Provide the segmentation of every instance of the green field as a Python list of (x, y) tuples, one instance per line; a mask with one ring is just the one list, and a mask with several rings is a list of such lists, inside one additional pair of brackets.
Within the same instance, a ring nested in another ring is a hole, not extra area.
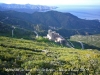
[(76, 49), (64, 47), (61, 46), (49, 41), (45, 41), (40, 39), (32, 40), (19, 39), (7, 37), (4, 37), (0, 36), (0, 75), (14, 75), (18, 74), (23, 75), (57, 75), (99, 75), (100, 73), (100, 51), (96, 50), (88, 49), (86, 50)]

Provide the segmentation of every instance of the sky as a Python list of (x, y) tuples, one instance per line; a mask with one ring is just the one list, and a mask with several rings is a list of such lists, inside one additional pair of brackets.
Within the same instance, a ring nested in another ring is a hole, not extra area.
[(9, 4), (13, 3), (20, 4), (29, 4), (42, 5), (100, 5), (100, 0), (0, 0), (0, 3), (5, 3)]

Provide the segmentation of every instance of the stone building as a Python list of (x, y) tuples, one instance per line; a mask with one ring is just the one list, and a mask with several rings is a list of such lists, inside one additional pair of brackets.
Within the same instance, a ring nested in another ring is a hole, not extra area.
[(66, 41), (60, 34), (59, 36), (59, 33), (54, 32), (56, 31), (48, 30), (47, 38), (50, 40), (57, 42), (62, 43)]

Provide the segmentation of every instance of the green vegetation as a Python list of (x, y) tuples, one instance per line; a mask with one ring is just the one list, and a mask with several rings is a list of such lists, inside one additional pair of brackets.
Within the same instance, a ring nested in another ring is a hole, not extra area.
[[(71, 42), (72, 41), (77, 41), (75, 42), (79, 41), (83, 42), (86, 48), (91, 48), (91, 49), (96, 48), (100, 50), (100, 35), (99, 34), (97, 35), (85, 35), (87, 36), (79, 35), (75, 35), (70, 37)], [(88, 45), (85, 45), (86, 44)], [(90, 44), (90, 47), (89, 46)], [(87, 47), (87, 46), (88, 46), (89, 47)]]
[[(73, 75), (99, 75), (100, 73), (100, 51), (96, 50), (91, 50), (87, 49), (87, 50), (76, 49), (64, 47), (61, 46), (49, 41), (46, 39), (44, 39), (41, 37), (35, 40), (16, 39), (15, 38), (5, 37), (0, 36), (0, 75), (11, 75), (16, 74), (27, 75), (31, 74), (32, 75)], [(17, 69), (17, 73), (16, 71)]]
[[(0, 22), (0, 36), (3, 36), (12, 37), (12, 29), (13, 31), (13, 37), (15, 38), (19, 38), (30, 39), (34, 39), (35, 35), (36, 34), (32, 31), (21, 28), (14, 26), (14, 25), (6, 24)], [(14, 30), (13, 26), (14, 27), (16, 28)]]
[[(100, 73), (100, 66), (99, 68), (100, 62), (100, 53), (99, 48), (100, 50), (100, 44), (99, 39), (100, 41), (100, 35), (78, 36), (80, 35), (72, 36), (70, 39), (77, 49), (72, 48), (68, 48), (64, 46), (54, 43), (54, 42), (42, 37), (37, 38), (33, 38), (35, 37), (35, 35), (34, 31), (38, 31), (36, 32), (40, 35), (38, 36), (44, 36), (47, 34), (47, 30), (51, 28), (52, 29), (59, 33), (68, 39), (71, 35), (80, 34), (84, 35), (91, 34), (99, 34), (100, 32), (100, 22), (97, 20), (86, 20), (80, 19), (77, 17), (69, 13), (63, 13), (55, 11), (41, 12), (36, 12), (32, 14), (25, 13), (13, 11), (0, 11), (0, 75), (17, 75), (15, 74), (24, 75), (70, 75), (99, 75)], [(81, 50), (81, 46), (80, 45), (77, 41), (81, 41), (83, 42), (85, 46), (85, 50)], [(12, 36), (12, 29), (14, 34), (12, 38)], [(15, 29), (13, 28), (14, 26), (15, 28)]]
[[(59, 34), (65, 37), (69, 37), (73, 35), (76, 35), (77, 33), (78, 32), (83, 35), (87, 34), (85, 33), (92, 34), (100, 34), (100, 22), (97, 20), (89, 20), (81, 19), (69, 13), (64, 13), (55, 11), (41, 12), (35, 12), (31, 14), (22, 12), (10, 11), (0, 11), (0, 22), (2, 22), (4, 24), (8, 24), (12, 26), (12, 25), (19, 28), (32, 31), (37, 30), (37, 32), (38, 32), (40, 36), (44, 36), (47, 32), (47, 30), (51, 28), (52, 29), (53, 29), (59, 33), (61, 33)], [(1, 25), (0, 27), (1, 29)]]

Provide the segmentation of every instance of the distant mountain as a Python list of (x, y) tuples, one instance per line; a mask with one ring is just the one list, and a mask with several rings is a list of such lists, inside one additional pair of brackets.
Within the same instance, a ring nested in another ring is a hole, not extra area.
[[(47, 34), (43, 32), (45, 31), (46, 33), (48, 29), (53, 29), (58, 32), (63, 36), (68, 37), (72, 35), (79, 34), (85, 35), (90, 34), (99, 34), (100, 32), (100, 22), (97, 20), (89, 20), (81, 19), (69, 13), (64, 13), (55, 11), (41, 12), (35, 12), (31, 14), (19, 12), (13, 11), (1, 11), (0, 14), (0, 21), (4, 22), (2, 23), (13, 25), (17, 27), (22, 28), (33, 31), (33, 30), (37, 30), (38, 31), (43, 33), (41, 34)], [(6, 20), (3, 20), (4, 19)]]
[(39, 5), (25, 4), (7, 4), (1, 3), (0, 6), (0, 11), (11, 10), (22, 12), (32, 13), (36, 11), (46, 11), (58, 8), (55, 6), (47, 6)]

